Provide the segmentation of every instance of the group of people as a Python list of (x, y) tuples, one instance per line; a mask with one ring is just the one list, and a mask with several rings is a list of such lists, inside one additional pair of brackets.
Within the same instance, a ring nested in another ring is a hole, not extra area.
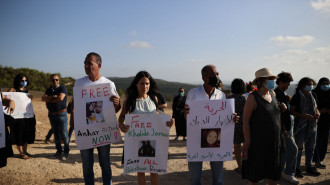
[[(330, 87), (328, 78), (322, 78), (313, 91), (315, 80), (306, 77), (300, 80), (295, 93), (290, 101), (285, 92), (293, 79), (290, 73), (283, 72), (275, 76), (268, 68), (259, 69), (255, 74), (255, 80), (247, 84), (242, 79), (234, 79), (231, 85), (231, 95), (227, 97), (224, 92), (217, 68), (213, 65), (205, 65), (201, 71), (203, 85), (190, 90), (186, 96), (184, 88), (179, 89), (178, 94), (173, 101), (172, 108), (173, 112), (172, 119), (165, 124), (171, 128), (175, 119), (176, 134), (175, 141), (181, 136), (186, 140), (187, 131), (186, 118), (189, 113), (189, 108), (186, 101), (235, 99), (235, 107), (234, 120), (235, 124), (234, 139), (234, 152), (238, 167), (235, 171), (242, 174), (242, 178), (247, 179), (251, 185), (267, 178), (268, 184), (273, 184), (282, 177), (291, 183), (298, 184), (299, 182), (295, 177), (303, 177), (300, 166), (301, 156), (304, 143), (306, 154), (306, 172), (315, 176), (321, 175), (316, 168), (325, 168), (323, 162), (327, 150), (330, 116)], [(160, 93), (155, 81), (147, 71), (139, 71), (125, 93), (125, 99), (122, 105), (114, 83), (100, 74), (102, 60), (99, 54), (92, 52), (87, 55), (84, 62), (86, 76), (76, 80), (74, 87), (107, 83), (111, 86), (109, 92), (111, 96), (108, 100), (113, 102), (115, 112), (121, 111), (118, 120), (120, 130), (125, 134), (130, 127), (124, 123), (126, 114), (156, 114), (168, 105)], [(50, 77), (51, 86), (42, 97), (48, 109), (48, 114), (55, 140), (56, 152), (53, 157), (65, 160), (69, 157), (69, 140), (67, 111), (71, 113), (73, 119), (74, 107), (67, 108), (67, 89), (60, 84), (59, 76), (55, 74)], [(20, 159), (27, 159), (31, 157), (27, 150), (27, 144), (33, 143), (35, 136), (35, 118), (20, 120), (15, 120), (9, 130), (14, 133)], [(112, 184), (112, 175), (110, 163), (110, 144), (97, 147), (102, 174), (103, 184)], [(85, 184), (94, 184), (94, 173), (93, 169), (94, 159), (93, 152), (95, 148), (80, 150)], [(224, 176), (223, 161), (211, 161), (212, 185), (224, 184)], [(202, 162), (188, 162), (190, 181), (192, 185), (201, 185)], [(205, 130), (205, 147), (216, 147), (220, 146), (219, 136), (220, 130)], [(26, 87), (29, 83), (28, 78), (23, 75), (18, 78), (10, 92), (23, 92), (28, 93)], [(146, 184), (146, 173), (137, 172), (137, 180), (139, 185)], [(150, 173), (151, 185), (159, 184), (158, 173)], [(87, 119), (92, 119), (92, 113), (96, 112), (97, 102), (86, 107), (87, 111), (91, 106), (90, 115)], [(3, 99), (3, 103), (13, 109), (11, 101)], [(74, 120), (70, 118), (70, 130), (72, 134)], [(249, 89), (246, 93), (247, 85), (249, 85)], [(311, 165), (314, 160), (315, 166)], [(60, 142), (64, 144), (63, 149)]]

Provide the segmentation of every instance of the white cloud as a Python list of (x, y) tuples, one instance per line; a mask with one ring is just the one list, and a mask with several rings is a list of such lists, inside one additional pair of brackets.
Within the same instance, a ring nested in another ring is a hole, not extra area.
[(291, 36), (281, 36), (273, 37), (272, 36), (271, 41), (280, 45), (282, 45), (292, 47), (301, 47), (313, 41), (314, 39), (314, 37), (306, 35), (306, 36), (297, 37)]
[(130, 43), (129, 44), (128, 46), (124, 46), (124, 48), (138, 48), (143, 49), (154, 48), (154, 46), (151, 46), (153, 45), (145, 41), (134, 41)]
[(270, 61), (278, 64), (285, 65), (290, 65), (311, 64), (321, 64), (328, 65), (330, 68), (330, 46), (328, 47), (316, 48), (309, 50), (288, 50), (282, 53), (275, 54), (273, 55), (268, 57), (264, 57), (264, 60)]
[(135, 36), (137, 32), (135, 31), (137, 30), (134, 30), (130, 32), (131, 37), (132, 36)]
[(313, 1), (312, 0), (311, 5), (314, 9), (318, 11), (322, 11), (330, 13), (330, 0), (316, 0), (318, 1)]

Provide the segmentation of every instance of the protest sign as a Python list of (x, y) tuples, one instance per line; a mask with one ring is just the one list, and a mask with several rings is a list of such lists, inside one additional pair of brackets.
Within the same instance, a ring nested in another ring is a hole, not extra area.
[[(15, 109), (11, 116), (16, 119), (25, 118), (30, 118), (34, 117), (34, 115), (32, 101), (28, 96), (29, 95), (28, 93), (16, 92), (3, 92), (3, 96), (14, 101), (15, 103)], [(3, 110), (6, 115), (7, 113), (7, 109), (6, 111), (4, 106), (3, 105)]]
[(168, 152), (169, 142), (169, 132), (170, 128), (166, 126), (166, 121), (170, 121), (171, 117), (170, 115), (160, 114), (127, 114), (125, 118), (125, 124), (130, 126), (129, 131), (125, 134), (124, 155), (124, 174), (136, 172), (143, 172), (158, 173), (162, 174), (166, 173), (167, 169)]
[(122, 140), (118, 126), (115, 110), (112, 102), (109, 100), (112, 95), (110, 92), (110, 84), (106, 83), (102, 84), (74, 87), (74, 117), (75, 135), (78, 149), (82, 150), (85, 149), (94, 148), (112, 143), (120, 142)]
[[(4, 110), (0, 109), (0, 148), (6, 147), (5, 146), (5, 123), (3, 111)], [(0, 102), (2, 106), (2, 98), (0, 93)]]
[(234, 99), (228, 99), (226, 100), (216, 100), (194, 101), (188, 101), (187, 103), (190, 109), (187, 118), (187, 161), (225, 161), (232, 160), (233, 145), (234, 125), (233, 117), (234, 109)]

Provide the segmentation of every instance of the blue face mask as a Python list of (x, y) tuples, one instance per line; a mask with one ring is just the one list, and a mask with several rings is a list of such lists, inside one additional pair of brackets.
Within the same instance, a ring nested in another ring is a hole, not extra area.
[(330, 89), (330, 85), (329, 84), (327, 85), (321, 85), (321, 90), (324, 91), (328, 91)]
[(275, 88), (275, 80), (267, 80), (266, 88), (269, 90), (274, 90)]
[(184, 92), (180, 92), (180, 96), (184, 96)]
[(23, 81), (20, 83), (21, 87), (26, 87), (27, 85), (27, 81)]
[(309, 86), (308, 84), (305, 88), (305, 91), (309, 92), (313, 89), (313, 85)]
[(222, 90), (221, 87), (216, 88), (221, 91)]

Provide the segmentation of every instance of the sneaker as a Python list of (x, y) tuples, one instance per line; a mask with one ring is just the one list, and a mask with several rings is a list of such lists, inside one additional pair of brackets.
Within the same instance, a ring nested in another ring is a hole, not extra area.
[(314, 176), (319, 176), (321, 173), (317, 171), (317, 169), (316, 168), (312, 166), (308, 166), (306, 169), (306, 172), (311, 175)]
[(296, 169), (295, 176), (298, 178), (303, 178), (304, 177), (301, 170), (300, 169)]
[(50, 158), (54, 159), (58, 159), (62, 157), (62, 153), (58, 152), (57, 152)]
[(315, 167), (318, 168), (322, 169), (326, 169), (326, 165), (323, 164), (323, 162), (317, 162), (319, 163), (315, 163)]
[(186, 139), (187, 138), (183, 137), (183, 141), (186, 141)]
[(65, 153), (63, 154), (61, 159), (64, 160), (64, 161), (68, 159), (68, 153)]
[(174, 141), (177, 141), (178, 139), (178, 137), (175, 137)]
[(299, 180), (298, 180), (292, 175), (288, 175), (283, 173), (282, 176), (283, 179), (288, 182), (294, 184), (299, 184)]

